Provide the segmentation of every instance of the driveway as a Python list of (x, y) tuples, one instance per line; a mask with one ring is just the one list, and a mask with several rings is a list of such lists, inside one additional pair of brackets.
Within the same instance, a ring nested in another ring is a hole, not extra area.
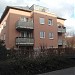
[(37, 74), (40, 75), (75, 75), (75, 67), (71, 67), (71, 68), (60, 70), (55, 71), (42, 74)]

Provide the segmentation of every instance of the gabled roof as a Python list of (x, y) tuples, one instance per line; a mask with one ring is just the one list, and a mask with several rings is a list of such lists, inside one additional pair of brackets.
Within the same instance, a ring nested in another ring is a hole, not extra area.
[(4, 18), (5, 17), (9, 10), (10, 9), (14, 9), (24, 11), (30, 12), (33, 11), (27, 8), (29, 7), (17, 7), (13, 6), (15, 7), (9, 6), (7, 6), (4, 11), (1, 17), (0, 24)]

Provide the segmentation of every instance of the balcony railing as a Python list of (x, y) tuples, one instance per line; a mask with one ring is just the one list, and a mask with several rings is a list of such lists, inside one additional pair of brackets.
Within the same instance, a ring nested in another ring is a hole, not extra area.
[(58, 33), (65, 33), (66, 31), (66, 27), (58, 27)]
[(66, 41), (61, 39), (58, 40), (58, 45), (66, 45)]
[(17, 37), (16, 40), (16, 45), (33, 45), (34, 43), (34, 39), (32, 38), (21, 37)]
[(16, 25), (16, 29), (33, 29), (33, 22), (31, 21), (27, 21), (27, 22), (19, 20), (20, 21), (17, 21)]
[(61, 40), (58, 40), (58, 45), (63, 45), (63, 40), (59, 39)]

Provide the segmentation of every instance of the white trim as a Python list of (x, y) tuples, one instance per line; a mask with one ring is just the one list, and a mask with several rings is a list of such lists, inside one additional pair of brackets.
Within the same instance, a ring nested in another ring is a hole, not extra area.
[(55, 38), (48, 38), (52, 40)]
[[(48, 19), (48, 23), (49, 27), (51, 25), (53, 25), (53, 20), (51, 19)], [(51, 21), (49, 24), (49, 20)]]
[(48, 36), (50, 40), (51, 39), (54, 39), (54, 35), (53, 32), (49, 32)]
[(39, 18), (40, 25), (41, 23), (42, 25), (45, 24), (45, 19), (41, 17), (42, 18)]
[[(45, 38), (45, 32), (42, 31), (40, 32), (40, 38)], [(41, 36), (41, 34), (43, 34), (43, 36)], [(44, 33), (44, 34), (43, 33)]]

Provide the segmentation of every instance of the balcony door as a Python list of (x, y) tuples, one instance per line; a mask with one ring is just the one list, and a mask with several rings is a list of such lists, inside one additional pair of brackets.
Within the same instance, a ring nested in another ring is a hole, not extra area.
[(20, 37), (23, 37), (32, 38), (32, 33), (31, 32), (27, 32), (23, 31), (25, 32), (21, 32)]
[(25, 32), (21, 32), (20, 35), (20, 37), (27, 37), (27, 33)]

